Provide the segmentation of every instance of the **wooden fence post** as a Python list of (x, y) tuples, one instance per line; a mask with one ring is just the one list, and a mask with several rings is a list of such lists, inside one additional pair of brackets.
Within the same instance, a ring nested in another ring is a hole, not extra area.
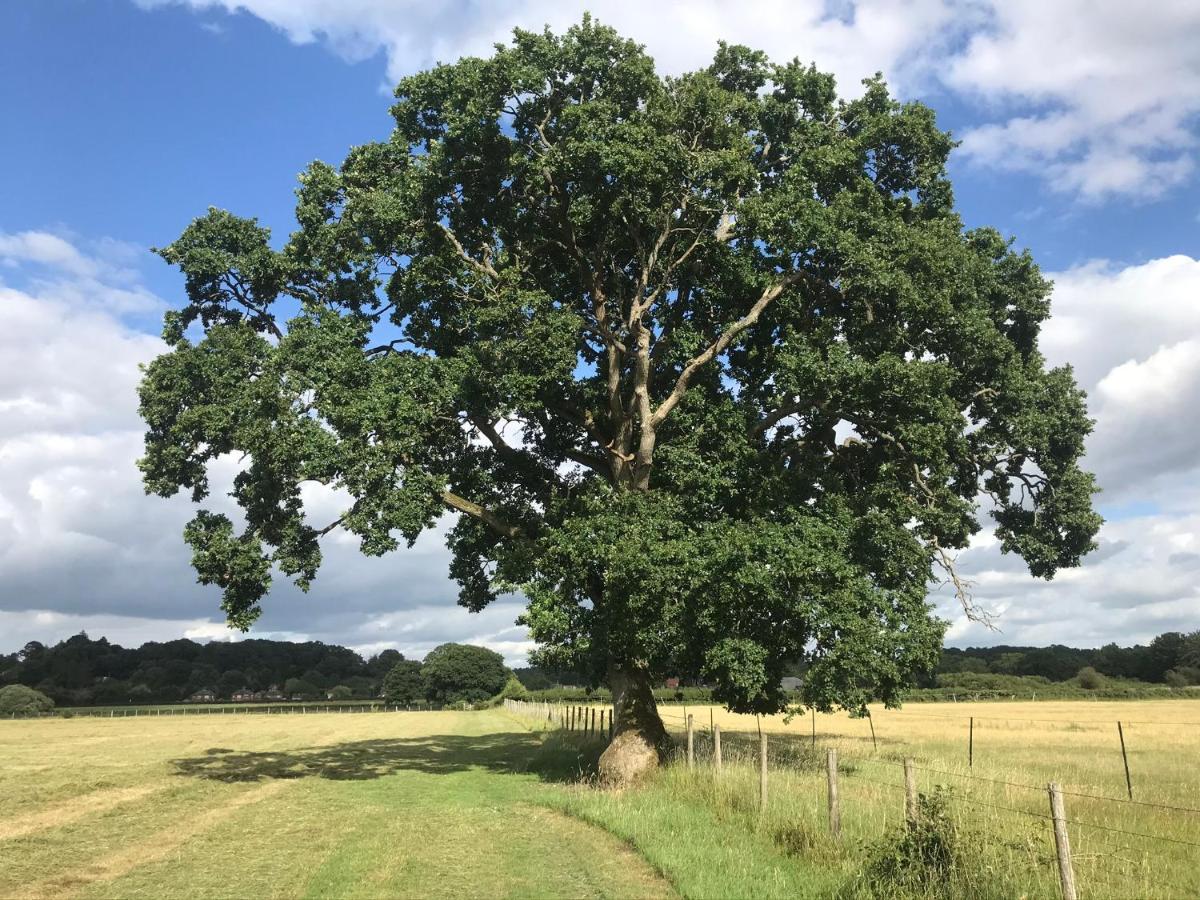
[(1132, 787), (1126, 747), (1123, 735), (1123, 730), (1122, 723), (1118, 721), (1118, 729), (1126, 779), (1128, 796), (1131, 801), (1133, 798)]
[(760, 754), (759, 777), (760, 785), (759, 808), (760, 815), (765, 813), (767, 802), (767, 760), (768, 756), (767, 735), (760, 730)]
[(1060, 882), (1064, 900), (1077, 900), (1077, 896), (1063, 799), (1059, 784), (1051, 782), (1048, 786)]
[(693, 716), (689, 713), (686, 718), (686, 735), (687, 763), (689, 770), (694, 769), (694, 744), (693, 721)]
[(815, 749), (816, 743), (816, 711), (814, 707), (811, 711), (812, 715), (812, 748)]
[(969, 722), (969, 740), (968, 755), (969, 767), (973, 767), (973, 725), (974, 717), (971, 715)]
[(877, 745), (875, 731), (873, 724), (873, 718), (868, 708), (867, 713), (873, 744), (873, 750), (877, 751)]
[(720, 771), (722, 767), (721, 734), (719, 725), (713, 725), (714, 756), (714, 765), (716, 770)]
[(838, 793), (838, 771), (837, 752), (835, 748), (829, 748), (827, 752), (828, 804), (828, 814), (830, 831), (835, 837), (839, 836), (841, 831), (839, 798)]
[(595, 708), (592, 708), (590, 714), (590, 733), (598, 733), (596, 728), (596, 724), (597, 712)]
[(910, 828), (916, 825), (918, 818), (918, 794), (913, 759), (907, 758), (903, 762), (905, 785), (905, 808), (906, 820)]
[(605, 728), (606, 710), (601, 708), (599, 719), (599, 734), (603, 735), (605, 732)]

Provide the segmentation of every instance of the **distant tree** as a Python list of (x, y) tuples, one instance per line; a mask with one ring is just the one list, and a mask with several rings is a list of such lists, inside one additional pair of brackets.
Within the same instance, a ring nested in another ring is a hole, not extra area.
[(986, 673), (990, 671), (987, 661), (980, 657), (972, 655), (954, 655), (956, 656), (945, 658), (938, 671), (949, 674), (964, 673)]
[(396, 664), (404, 660), (403, 654), (394, 649), (386, 649), (370, 659), (366, 665), (367, 672), (374, 677), (381, 678), (387, 675)]
[(1081, 667), (1089, 664), (1089, 653), (1060, 645), (1052, 645), (1042, 648), (1032, 648), (1026, 651), (1021, 674), (1038, 675), (1053, 681), (1065, 681), (1075, 676)]
[(526, 699), (529, 695), (529, 691), (514, 673), (510, 673), (508, 679), (505, 684), (499, 695), (502, 699), (510, 699), (517, 700)]
[(421, 663), (413, 660), (400, 659), (384, 677), (382, 688), (383, 696), (388, 703), (405, 704), (420, 700), (424, 695), (424, 684), (421, 677)]
[(472, 645), (448, 643), (439, 646), (428, 653), (422, 664), (421, 675), (426, 698), (439, 703), (480, 702), (490, 699), (503, 689), (509, 674), (501, 655), (486, 648)]
[(542, 670), (535, 667), (521, 667), (513, 670), (515, 675), (527, 689), (531, 691), (547, 689), (553, 686), (554, 682)]
[(284, 692), (288, 697), (299, 696), (304, 699), (309, 699), (318, 696), (319, 690), (316, 686), (300, 678), (293, 677), (286, 679), (284, 686)]
[(344, 685), (338, 685), (329, 690), (328, 695), (328, 699), (341, 701), (342, 700), (348, 700), (353, 698), (354, 694), (353, 690), (349, 687)]
[(1196, 630), (1186, 635), (1179, 656), (1178, 663), (1183, 666), (1200, 668), (1200, 630)]
[(369, 699), (378, 696), (379, 690), (379, 681), (366, 675), (353, 675), (343, 681), (343, 684), (351, 689), (354, 697), (361, 699)]
[(231, 669), (222, 673), (215, 687), (215, 689), (220, 697), (227, 698), (231, 697), (233, 693), (244, 688), (248, 687), (245, 674), (239, 670), (235, 669)]
[(51, 698), (39, 691), (24, 685), (16, 684), (0, 688), (0, 715), (6, 716), (17, 715), (30, 715), (48, 712), (53, 709), (55, 704)]
[(1023, 666), (1025, 655), (1023, 652), (1010, 652), (1003, 653), (989, 665), (991, 671), (999, 674), (1018, 675), (1023, 674)]
[(1099, 673), (1095, 668), (1088, 666), (1079, 670), (1076, 676), (1076, 679), (1080, 687), (1086, 690), (1094, 690), (1103, 687), (1106, 681), (1106, 677)]
[(1164, 680), (1167, 684), (1173, 687), (1185, 687), (1189, 686), (1200, 685), (1200, 667), (1194, 666), (1181, 666), (1177, 668), (1169, 670), (1165, 673)]
[(1128, 648), (1121, 647), (1115, 643), (1109, 643), (1096, 650), (1092, 655), (1092, 665), (1101, 673), (1109, 677), (1120, 678), (1137, 678), (1142, 665), (1140, 659), (1146, 652), (1146, 648), (1140, 646)]
[(118, 679), (110, 678), (98, 682), (93, 694), (93, 701), (99, 704), (122, 704), (130, 698), (130, 685), (126, 682)]
[(1148, 648), (1148, 656), (1146, 670), (1141, 674), (1145, 681), (1162, 682), (1167, 671), (1177, 667), (1181, 663), (1183, 658), (1192, 648), (1188, 638), (1180, 632), (1167, 632), (1154, 637)]

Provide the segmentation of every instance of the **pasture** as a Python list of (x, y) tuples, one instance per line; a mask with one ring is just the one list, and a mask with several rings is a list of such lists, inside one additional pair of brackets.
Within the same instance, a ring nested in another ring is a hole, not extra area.
[[(1195, 861), (1200, 783), (1200, 708), (1188, 700), (1132, 703), (1011, 703), (916, 705), (895, 711), (874, 710), (871, 721), (830, 715), (811, 718), (762, 720), (770, 748), (767, 807), (758, 809), (758, 721), (705, 707), (688, 708), (696, 728), (694, 767), (681, 757), (646, 785), (620, 794), (596, 790), (586, 782), (603, 738), (561, 731), (543, 717), (490, 711), (54, 719), (0, 722), (0, 897), (322, 896), (703, 897), (1007, 896), (1058, 897), (1044, 783), (1056, 779), (1065, 789), (1080, 897), (1185, 897), (1200, 894)], [(915, 760), (921, 793), (942, 795), (963, 854), (942, 885), (901, 887), (873, 878), (871, 866), (902, 826), (904, 758)], [(827, 828), (825, 751), (839, 751), (842, 834), (835, 839)], [(1123, 721), (1135, 801), (1129, 803), (1116, 721)], [(724, 768), (712, 767), (710, 721), (723, 731)], [(667, 724), (682, 738), (684, 707), (664, 707)], [(968, 765), (969, 718), (974, 716), (974, 748)]]
[[(819, 870), (827, 892), (853, 896), (890, 896), (887, 886), (872, 882), (864, 867), (874, 852), (887, 854), (880, 838), (901, 831), (904, 820), (904, 759), (913, 760), (919, 792), (941, 796), (964, 853), (940, 896), (1060, 897), (1046, 786), (1051, 780), (1062, 784), (1080, 898), (1180, 898), (1200, 896), (1200, 706), (1190, 700), (1169, 701), (912, 704), (896, 711), (873, 707), (870, 719), (840, 714), (758, 720), (710, 707), (666, 707), (661, 712), (682, 748), (687, 713), (694, 717), (695, 767), (690, 772), (682, 759), (637, 799), (615, 799), (598, 793), (573, 796), (571, 810), (630, 840), (662, 870), (688, 873), (677, 884), (686, 894), (714, 894), (704, 879), (716, 868), (727, 874), (742, 867), (738, 854), (725, 854), (720, 835), (730, 832), (730, 823)], [(713, 818), (726, 824), (701, 851), (695, 842), (662, 841), (670, 823)], [(830, 747), (838, 751), (842, 835), (834, 840), (828, 830), (826, 754)], [(758, 810), (758, 726), (769, 738), (768, 802), (765, 811)], [(724, 766), (719, 776), (713, 771), (710, 723), (722, 729)], [(1129, 799), (1117, 721), (1125, 738), (1134, 801)], [(768, 875), (783, 879), (785, 868), (758, 872), (759, 883)], [(682, 852), (696, 858), (683, 864), (671, 860)], [(769, 894), (787, 894), (783, 880)], [(721, 864), (701, 865), (704, 856)]]
[(216, 717), (193, 716), (0, 722), (0, 897), (252, 897), (672, 896), (671, 887), (624, 844), (599, 829), (555, 810), (544, 801), (557, 780), (570, 780), (572, 769), (538, 771), (540, 739), (507, 714), (492, 712)]

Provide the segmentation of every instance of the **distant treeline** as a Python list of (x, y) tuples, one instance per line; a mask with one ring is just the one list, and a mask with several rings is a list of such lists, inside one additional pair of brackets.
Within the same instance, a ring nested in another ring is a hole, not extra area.
[[(0, 686), (17, 683), (41, 690), (61, 706), (179, 702), (209, 690), (217, 700), (229, 700), (242, 691), (272, 695), (269, 699), (379, 698), (384, 678), (404, 657), (390, 649), (366, 659), (349, 648), (317, 642), (297, 643), (255, 639), (232, 642), (198, 643), (187, 639), (148, 643), (131, 650), (81, 632), (51, 647), (33, 641), (15, 653), (0, 656)], [(944, 650), (938, 667), (913, 686), (931, 698), (962, 691), (1017, 692), (1057, 683), (1061, 690), (1133, 691), (1137, 685), (1097, 682), (1091, 673), (1111, 680), (1177, 687), (1200, 684), (1200, 631), (1163, 633), (1146, 645), (1127, 647), (1110, 644), (1094, 650), (1054, 645), (1047, 647), (1009, 646)], [(586, 679), (572, 673), (521, 667), (513, 671), (527, 690), (556, 690), (555, 700), (588, 696)], [(661, 700), (699, 697), (703, 679), (675, 672), (682, 687), (662, 689)], [(803, 677), (803, 666), (793, 666), (788, 674)]]
[[(946, 689), (948, 699), (955, 690), (1014, 692), (1038, 688), (1038, 684), (1058, 684), (1067, 692), (1074, 690), (1136, 691), (1136, 685), (1100, 684), (1084, 670), (1091, 670), (1106, 679), (1176, 687), (1200, 685), (1200, 630), (1189, 633), (1169, 632), (1157, 636), (1147, 645), (1122, 647), (1112, 643), (1096, 649), (1083, 649), (1057, 645), (1042, 647), (1005, 645), (977, 648), (944, 648), (937, 668), (916, 680), (915, 689)], [(513, 671), (529, 691), (551, 691), (540, 699), (578, 699), (588, 695), (586, 682), (574, 674), (533, 668), (518, 668)], [(702, 688), (703, 678), (675, 672), (681, 687)], [(685, 699), (674, 689), (668, 689), (659, 690), (660, 699)], [(788, 668), (787, 675), (803, 678), (803, 666), (798, 664)], [(1026, 676), (1031, 680), (1021, 681), (1013, 676)]]
[(187, 639), (147, 643), (132, 650), (82, 632), (50, 647), (34, 640), (15, 653), (0, 656), (0, 686), (17, 683), (33, 687), (51, 697), (59, 706), (104, 705), (181, 701), (207, 690), (224, 701), (243, 691), (267, 695), (266, 699), (378, 698), (383, 678), (404, 657), (396, 650), (386, 650), (368, 659), (345, 647), (317, 642), (299, 643), (254, 639), (231, 642), (198, 643)]
[(1045, 647), (997, 646), (984, 648), (944, 648), (939, 666), (931, 676), (920, 683), (921, 687), (934, 687), (945, 681), (938, 676), (962, 674), (986, 674), (1042, 677), (1051, 682), (1064, 682), (1077, 677), (1082, 669), (1091, 668), (1105, 677), (1176, 686), (1200, 685), (1200, 630), (1189, 633), (1169, 632), (1158, 635), (1147, 645), (1121, 647), (1114, 643), (1095, 649), (1080, 649), (1057, 645)]

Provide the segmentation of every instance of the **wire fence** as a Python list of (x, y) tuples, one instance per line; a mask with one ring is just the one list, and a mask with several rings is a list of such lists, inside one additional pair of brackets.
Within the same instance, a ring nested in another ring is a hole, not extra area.
[[(719, 778), (757, 769), (759, 803), (766, 809), (769, 782), (778, 781), (789, 792), (816, 791), (807, 798), (819, 807), (821, 794), (826, 798), (826, 825), (834, 838), (840, 835), (844, 815), (856, 821), (861, 835), (865, 822), (905, 821), (912, 828), (922, 796), (935, 792), (954, 809), (955, 820), (968, 828), (983, 852), (1008, 860), (1034, 882), (1032, 895), (1060, 894), (1064, 899), (1129, 897), (1200, 898), (1200, 840), (1192, 840), (1200, 809), (1189, 805), (1103, 795), (1050, 782), (1041, 784), (950, 769), (882, 755), (872, 744), (870, 751), (853, 753), (830, 746), (798, 740), (799, 735), (726, 730), (708, 716), (661, 708), (660, 715), (679, 743), (677, 763)], [(580, 705), (509, 701), (505, 706), (516, 714), (544, 722), (550, 727), (611, 738), (612, 709)], [(872, 820), (870, 813), (888, 812)]]
[(444, 709), (472, 708), (468, 705), (449, 707), (431, 703), (391, 704), (380, 702), (317, 703), (303, 702), (276, 704), (255, 701), (246, 703), (222, 704), (113, 707), (95, 708), (74, 708), (32, 713), (14, 712), (0, 718), (22, 720), (84, 717), (89, 718), (109, 718), (232, 715), (298, 715), (322, 713), (356, 714), (415, 711), (438, 711)]

